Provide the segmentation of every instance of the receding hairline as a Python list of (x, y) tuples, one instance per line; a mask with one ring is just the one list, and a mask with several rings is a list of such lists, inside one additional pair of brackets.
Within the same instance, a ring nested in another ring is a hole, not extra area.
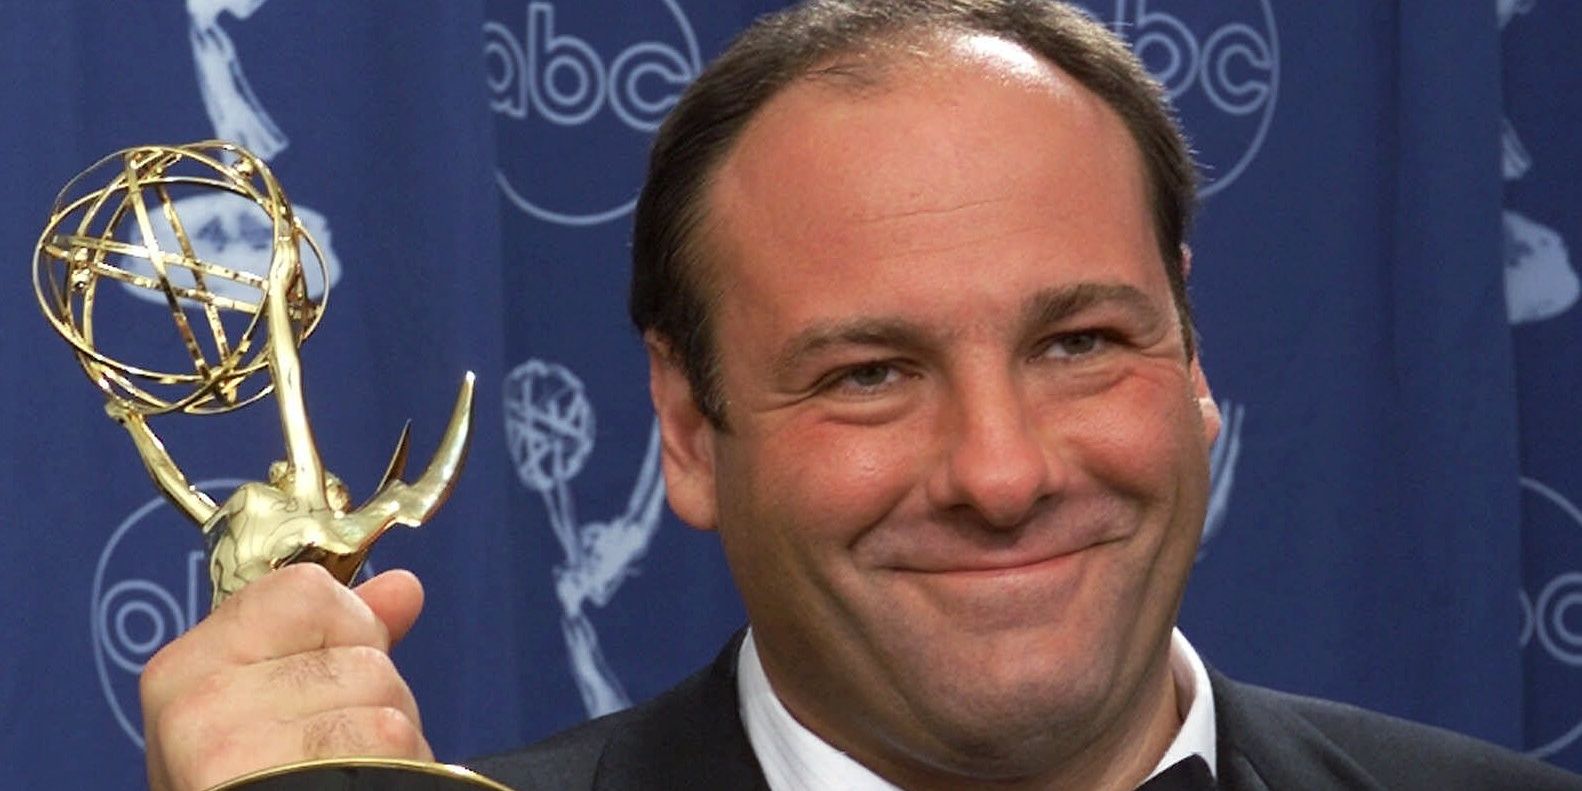
[[(759, 105), (701, 179), (696, 199), (688, 209), (691, 216), (685, 245), (689, 264), (687, 276), (712, 317), (722, 291), (718, 260), (733, 253), (721, 235), (722, 214), (716, 206), (720, 176), (731, 168), (754, 133), (775, 116), (774, 109), (787, 95), (803, 87), (831, 91), (835, 96), (864, 98), (919, 84), (916, 76), (960, 70), (963, 65), (1002, 73), (1007, 82), (1042, 83), (1057, 97), (1074, 91), (1092, 100), (1096, 108), (1116, 122), (1125, 135), (1144, 190), (1144, 203), (1137, 209), (1150, 217), (1153, 186), (1141, 142), (1113, 104), (1042, 53), (1001, 33), (952, 22), (896, 30), (892, 34), (863, 39), (852, 46), (814, 61), (776, 90)], [(1007, 70), (1007, 56), (1024, 61)], [(999, 52), (988, 52), (985, 43), (992, 43)], [(1149, 232), (1156, 236), (1158, 229), (1148, 221)], [(987, 62), (992, 58), (999, 61), (998, 66)]]
[(1008, 77), (1033, 78), (1033, 72), (1070, 79), (1054, 62), (1028, 46), (1003, 33), (971, 26), (955, 20), (928, 20), (882, 32), (875, 32), (810, 62), (769, 97), (744, 127), (744, 132), (778, 96), (800, 84), (816, 84), (858, 93), (868, 90), (882, 91), (896, 84), (896, 74), (949, 68), (952, 63), (972, 62), (984, 64), (997, 59)]

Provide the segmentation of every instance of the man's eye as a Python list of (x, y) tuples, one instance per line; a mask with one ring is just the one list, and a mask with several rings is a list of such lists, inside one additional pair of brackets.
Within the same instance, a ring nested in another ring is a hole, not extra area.
[(1059, 335), (1050, 342), (1044, 356), (1060, 359), (1070, 359), (1090, 355), (1104, 348), (1108, 340), (1100, 331), (1083, 331)]
[(894, 366), (882, 363), (871, 363), (848, 368), (832, 380), (832, 385), (836, 388), (850, 391), (871, 392), (891, 384), (900, 378), (901, 374)]

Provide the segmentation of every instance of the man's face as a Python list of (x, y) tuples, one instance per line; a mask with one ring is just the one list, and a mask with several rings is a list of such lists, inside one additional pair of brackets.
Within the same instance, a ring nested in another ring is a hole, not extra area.
[(1054, 68), (995, 38), (957, 38), (925, 62), (902, 62), (869, 89), (806, 80), (784, 90), (757, 115), (721, 167), (707, 197), (709, 278), (719, 295), (712, 312), (728, 431), (715, 431), (691, 407), (680, 372), (659, 356), (654, 391), (666, 433), (666, 470), (673, 507), (691, 524), (719, 530), (772, 684), (795, 717), (869, 765), (916, 764), (965, 773), (1022, 775), (1134, 725), (1144, 686), (1168, 695), (1167, 642), (1201, 529), (1207, 485), (1207, 452), (1219, 422), (1196, 362), (1189, 362), (1152, 228), (1139, 155), (1121, 120), (1096, 97)]

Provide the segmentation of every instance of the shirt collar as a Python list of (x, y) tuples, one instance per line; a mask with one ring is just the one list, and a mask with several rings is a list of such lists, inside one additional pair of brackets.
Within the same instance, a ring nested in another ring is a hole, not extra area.
[[(750, 628), (737, 657), (737, 675), (740, 715), (751, 744), (771, 791), (803, 791), (830, 789), (842, 791), (901, 791), (807, 729), (787, 711), (768, 683)], [(1170, 666), (1176, 689), (1178, 707), (1183, 713), (1183, 725), (1149, 778), (1192, 754), (1202, 755), (1212, 771), (1217, 773), (1213, 693), (1204, 663), (1179, 629), (1173, 631), (1170, 649)]]
[(1170, 651), (1170, 665), (1177, 692), (1178, 709), (1182, 712), (1183, 723), (1161, 760), (1149, 776), (1153, 777), (1178, 762), (1194, 754), (1201, 755), (1217, 779), (1216, 725), (1213, 692), (1206, 666), (1190, 643), (1179, 629), (1174, 629)]

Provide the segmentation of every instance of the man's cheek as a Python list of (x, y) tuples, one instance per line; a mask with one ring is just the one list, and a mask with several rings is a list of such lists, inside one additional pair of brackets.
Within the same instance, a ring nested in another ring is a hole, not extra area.
[(860, 429), (855, 431), (831, 432), (811, 436), (799, 470), (795, 474), (801, 481), (800, 487), (808, 500), (801, 505), (809, 511), (832, 511), (844, 515), (841, 521), (858, 524), (876, 520), (889, 511), (910, 491), (921, 467), (926, 446), (897, 436), (895, 432)]
[(1194, 403), (1185, 398), (1174, 398), (1149, 382), (1133, 382), (1115, 389), (1105, 398), (1089, 400), (1056, 418), (1054, 431), (1060, 434), (1071, 460), (1102, 480), (1126, 489), (1140, 489), (1139, 493), (1147, 493), (1165, 485), (1201, 443), (1201, 430)]

